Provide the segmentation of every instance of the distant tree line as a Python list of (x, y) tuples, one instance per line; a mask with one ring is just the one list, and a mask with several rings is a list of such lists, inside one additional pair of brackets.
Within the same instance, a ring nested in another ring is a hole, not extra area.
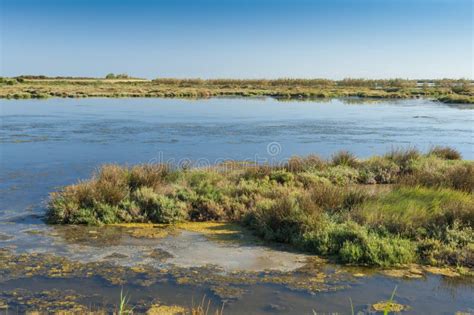
[(55, 76), (37, 75), (21, 75), (14, 78), (19, 79), (38, 80), (43, 80), (47, 79), (54, 80), (71, 80), (90, 79), (96, 79), (92, 77), (83, 77), (63, 76)]
[(118, 74), (111, 73), (107, 74), (105, 78), (108, 79), (127, 79), (132, 78), (127, 74)]

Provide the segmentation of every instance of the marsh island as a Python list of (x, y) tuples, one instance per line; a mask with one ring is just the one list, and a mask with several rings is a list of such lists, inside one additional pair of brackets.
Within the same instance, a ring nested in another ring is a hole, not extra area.
[(0, 78), (0, 98), (13, 98), (17, 99), (31, 98), (66, 97), (74, 98), (79, 97), (165, 97), (198, 98), (217, 96), (269, 96), (284, 100), (289, 99), (301, 99), (347, 97), (354, 97), (382, 99), (405, 99), (422, 97), (436, 100), (446, 103), (474, 103), (474, 83), (469, 80), (406, 80), (398, 79), (382, 80), (348, 79), (336, 81), (324, 79), (291, 79), (257, 80), (215, 79), (206, 80), (200, 79), (187, 79), (159, 78), (154, 80), (131, 78), (126, 75), (116, 76), (108, 76), (104, 79), (98, 78), (53, 77), (37, 76), (21, 76), (13, 78)]

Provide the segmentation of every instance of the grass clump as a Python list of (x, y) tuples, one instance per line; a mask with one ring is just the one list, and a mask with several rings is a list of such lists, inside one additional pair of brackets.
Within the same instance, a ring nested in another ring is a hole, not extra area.
[(419, 187), (402, 187), (380, 197), (367, 201), (354, 211), (354, 218), (361, 224), (380, 234), (391, 235), (397, 235), (416, 244), (416, 250), (421, 261), (431, 264), (444, 264), (470, 266), (474, 266), (474, 233), (472, 227), (474, 220), (474, 199), (472, 195), (467, 193), (450, 189), (438, 189)]
[(148, 218), (150, 221), (158, 223), (175, 223), (181, 221), (185, 218), (186, 210), (186, 204), (180, 200), (156, 193), (152, 188), (146, 187), (141, 187), (134, 192), (132, 198), (142, 213), (144, 217)]
[(390, 184), (395, 182), (400, 172), (400, 166), (395, 162), (393, 160), (381, 157), (373, 157), (363, 162), (361, 166), (359, 181), (364, 184)]
[(340, 166), (355, 167), (358, 165), (358, 161), (356, 156), (352, 153), (348, 151), (338, 151), (340, 152), (334, 154), (331, 159), (334, 166)]
[(474, 192), (474, 164), (469, 161), (447, 160), (431, 155), (415, 161), (410, 166), (410, 174), (406, 174), (399, 178), (398, 182), (405, 185), (411, 186), (415, 186), (419, 185), (429, 187), (446, 187), (472, 193)]
[(462, 156), (460, 152), (450, 147), (442, 146), (435, 146), (429, 150), (428, 155), (433, 155), (440, 158), (448, 160), (458, 160), (462, 159)]
[(469, 224), (474, 222), (474, 199), (472, 195), (458, 191), (447, 189), (438, 189), (419, 187), (401, 187), (381, 196), (369, 200), (355, 210), (354, 215), (361, 224), (368, 225), (376, 229), (387, 231), (391, 233), (414, 238), (426, 235), (431, 236), (436, 235), (444, 231), (447, 227), (452, 226), (456, 220)]
[[(385, 155), (359, 160), (346, 152), (336, 154), (330, 163), (314, 156), (305, 158), (294, 157), (282, 166), (256, 165), (233, 162), (231, 169), (220, 165), (207, 169), (176, 169), (168, 165), (141, 165), (130, 167), (105, 165), (94, 173), (91, 179), (71, 185), (51, 194), (46, 218), (48, 222), (58, 224), (100, 224), (144, 222), (170, 224), (185, 221), (230, 221), (246, 225), (262, 238), (271, 241), (285, 243), (309, 252), (327, 256), (345, 263), (384, 266), (416, 262), (468, 266), (472, 266), (474, 242), (473, 232), (474, 212), (473, 182), (474, 165), (473, 161), (451, 160), (432, 154), (424, 155), (413, 149), (393, 151)], [(391, 184), (380, 190), (371, 184)]]
[(327, 162), (319, 156), (313, 154), (306, 157), (302, 157), (294, 156), (290, 158), (284, 167), (288, 172), (298, 173), (306, 171), (317, 170), (321, 170), (327, 166)]
[(411, 163), (417, 160), (422, 156), (418, 149), (414, 148), (395, 148), (388, 152), (385, 156), (386, 159), (393, 162), (400, 167), (400, 171), (403, 173), (410, 173), (410, 167)]

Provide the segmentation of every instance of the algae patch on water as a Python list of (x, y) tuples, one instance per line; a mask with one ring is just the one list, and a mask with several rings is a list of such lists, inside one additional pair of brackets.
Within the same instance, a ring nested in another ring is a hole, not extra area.
[(423, 270), (420, 266), (416, 265), (411, 265), (407, 267), (402, 269), (390, 269), (382, 270), (381, 273), (387, 276), (397, 278), (418, 279), (424, 277), (424, 272)]
[(255, 237), (246, 229), (238, 225), (233, 223), (223, 222), (184, 222), (178, 224), (177, 227), (182, 230), (190, 231), (200, 233), (204, 235), (209, 239), (215, 241), (232, 241), (241, 243), (262, 244), (261, 240)]
[(150, 309), (145, 313), (148, 315), (182, 315), (186, 314), (186, 309), (180, 306), (174, 305), (170, 306), (164, 305), (155, 304), (150, 307)]
[(217, 296), (223, 300), (230, 300), (237, 299), (245, 293), (250, 286), (257, 284), (278, 284), (294, 290), (310, 292), (331, 291), (345, 286), (352, 277), (345, 273), (330, 271), (325, 271), (322, 265), (318, 270), (302, 269), (294, 271), (279, 271), (275, 270), (257, 271), (235, 271), (229, 272), (220, 267), (211, 265), (196, 267), (182, 267), (175, 265), (169, 265), (165, 268), (158, 269), (148, 265), (121, 266), (105, 262), (95, 262), (83, 263), (70, 260), (66, 258), (47, 254), (14, 254), (4, 249), (0, 251), (0, 284), (11, 280), (38, 277), (46, 279), (85, 279), (100, 278), (113, 285), (127, 286), (132, 285), (147, 287), (159, 283), (171, 282), (180, 285), (189, 285), (199, 287), (208, 288)]
[(171, 235), (176, 235), (183, 231), (187, 231), (199, 233), (204, 235), (209, 239), (213, 241), (233, 241), (241, 243), (244, 242), (256, 244), (261, 242), (258, 238), (254, 237), (248, 230), (236, 224), (225, 222), (180, 222), (182, 223), (170, 224), (135, 223), (127, 223), (111, 224), (111, 226), (124, 228), (125, 232), (131, 236), (137, 238), (142, 238), (157, 239), (164, 238)]
[(140, 223), (118, 223), (116, 224), (111, 224), (101, 227), (101, 229), (114, 228), (118, 231), (126, 234), (135, 238), (153, 239), (157, 239), (164, 238), (170, 235), (174, 235), (178, 232), (174, 225), (164, 224)]
[(382, 301), (372, 305), (372, 309), (377, 312), (385, 312), (385, 311), (398, 313), (409, 309), (409, 306), (400, 304), (396, 302), (392, 301)]
[(451, 278), (460, 276), (460, 273), (456, 271), (452, 268), (446, 267), (439, 267), (427, 266), (423, 269), (430, 273), (447, 277), (451, 277)]
[(82, 313), (95, 314), (86, 306), (78, 302), (82, 297), (71, 290), (59, 290), (55, 289), (51, 290), (45, 290), (37, 292), (33, 292), (23, 289), (16, 289), (9, 291), (2, 291), (0, 294), (0, 309), (13, 310), (24, 313), (33, 314), (53, 313), (56, 314), (78, 314)]

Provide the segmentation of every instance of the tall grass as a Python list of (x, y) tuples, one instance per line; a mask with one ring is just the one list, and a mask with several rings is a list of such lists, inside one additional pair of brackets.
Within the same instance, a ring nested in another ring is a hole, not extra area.
[(384, 310), (384, 315), (388, 315), (390, 311), (390, 308), (393, 302), (397, 288), (397, 287), (396, 285), (391, 295), (390, 299), (387, 304)]
[(355, 155), (348, 151), (340, 151), (332, 156), (332, 164), (335, 166), (339, 166), (337, 165), (352, 167), (357, 167), (358, 163), (358, 161)]
[(211, 306), (211, 301), (210, 299), (206, 300), (206, 296), (203, 296), (202, 300), (201, 301), (198, 305), (194, 305), (194, 300), (190, 309), (190, 314), (193, 315), (212, 315), (210, 314), (219, 315), (223, 315), (224, 313), (224, 303), (222, 303), (221, 309), (217, 309), (213, 312), (212, 313)]
[(360, 223), (368, 226), (395, 234), (415, 238), (424, 235), (435, 235), (441, 233), (448, 227), (453, 225), (455, 221), (464, 222), (466, 225), (474, 222), (474, 200), (471, 195), (466, 193), (449, 189), (434, 189), (419, 187), (404, 187), (396, 189), (385, 195), (369, 200), (355, 210), (354, 215)]
[(458, 160), (462, 159), (462, 156), (460, 152), (452, 148), (444, 146), (434, 146), (429, 150), (428, 155), (433, 155), (438, 157), (441, 158), (449, 160)]
[(123, 293), (123, 288), (120, 292), (120, 298), (118, 308), (118, 315), (122, 315), (133, 314), (133, 311), (134, 307), (131, 307), (129, 301), (130, 303), (130, 297)]

